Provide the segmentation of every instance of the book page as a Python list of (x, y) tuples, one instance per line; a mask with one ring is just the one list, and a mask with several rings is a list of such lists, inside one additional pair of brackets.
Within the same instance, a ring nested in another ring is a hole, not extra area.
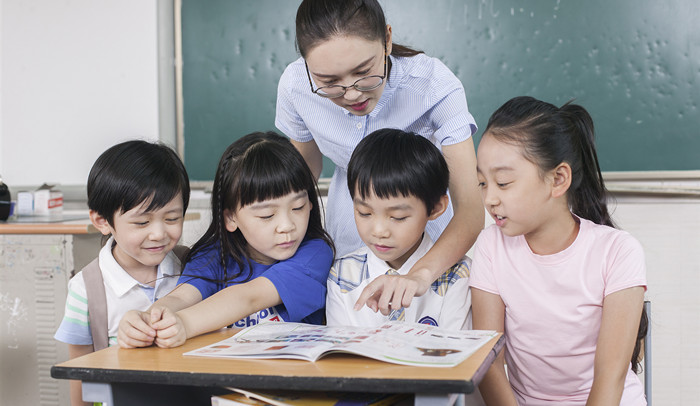
[(495, 331), (459, 330), (444, 330), (428, 325), (390, 321), (378, 327), (321, 326), (298, 323), (265, 322), (245, 329), (233, 336), (220, 342), (185, 353), (184, 355), (215, 357), (280, 358), (303, 359), (313, 361), (326, 354), (334, 352), (346, 352), (392, 363), (417, 366), (452, 367), (463, 361), (495, 335)]

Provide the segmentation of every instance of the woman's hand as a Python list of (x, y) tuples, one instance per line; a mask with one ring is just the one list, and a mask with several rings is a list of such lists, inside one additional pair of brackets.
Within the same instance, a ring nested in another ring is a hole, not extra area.
[(414, 297), (423, 295), (427, 290), (434, 279), (430, 270), (424, 269), (413, 271), (406, 275), (382, 275), (376, 278), (366, 286), (355, 304), (354, 309), (359, 311), (365, 304), (375, 312), (380, 311), (383, 315), (387, 315), (393, 310), (397, 310), (403, 307), (409, 307)]

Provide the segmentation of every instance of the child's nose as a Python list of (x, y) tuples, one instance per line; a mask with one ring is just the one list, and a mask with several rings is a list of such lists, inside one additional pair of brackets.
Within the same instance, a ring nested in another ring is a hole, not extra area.
[(485, 188), (482, 193), (483, 201), (485, 206), (494, 206), (498, 205), (499, 201), (499, 199), (495, 189), (493, 188)]
[(377, 221), (373, 223), (372, 231), (373, 235), (377, 238), (385, 238), (389, 236), (389, 229), (386, 225), (384, 221)]
[(280, 216), (280, 221), (277, 226), (277, 231), (281, 233), (287, 233), (292, 231), (295, 229), (295, 225), (291, 218), (288, 216), (281, 215), (283, 216)]
[(149, 234), (149, 238), (152, 240), (159, 240), (163, 239), (166, 233), (165, 234), (165, 229), (164, 225), (158, 222), (153, 222), (151, 225)]

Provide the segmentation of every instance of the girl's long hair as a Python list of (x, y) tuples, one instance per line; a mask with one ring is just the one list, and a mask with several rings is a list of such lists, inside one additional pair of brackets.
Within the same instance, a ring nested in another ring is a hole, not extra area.
[[(291, 193), (303, 191), (307, 192), (309, 201), (312, 205), (305, 239), (322, 239), (334, 250), (332, 240), (323, 227), (318, 189), (314, 176), (301, 155), (288, 139), (273, 132), (256, 132), (245, 136), (234, 142), (226, 149), (219, 162), (213, 186), (211, 201), (212, 219), (209, 227), (202, 237), (195, 243), (187, 257), (187, 263), (203, 251), (214, 249), (218, 252), (218, 262), (223, 271), (224, 279), (215, 281), (222, 285), (231, 280), (243, 275), (244, 270), (248, 270), (245, 281), (251, 277), (251, 270), (247, 253), (247, 243), (239, 229), (230, 233), (225, 226), (225, 211), (234, 212), (242, 207), (257, 202), (282, 197)], [(229, 276), (230, 260), (238, 266), (238, 272)]]
[[(605, 187), (596, 152), (594, 128), (592, 118), (583, 107), (569, 102), (560, 108), (548, 103), (526, 96), (512, 98), (490, 116), (485, 133), (499, 140), (522, 148), (525, 158), (537, 165), (541, 174), (548, 172), (564, 162), (570, 165), (572, 172), (572, 182), (567, 192), (567, 198), (571, 211), (578, 216), (598, 224), (615, 227), (607, 207), (608, 193)], [(632, 358), (632, 370), (636, 373), (639, 369), (639, 356), (641, 349), (641, 340), (645, 336), (648, 326), (648, 321), (646, 313), (643, 308), (637, 339)]]
[[(386, 45), (386, 30), (387, 26), (385, 16), (381, 6), (377, 0), (304, 0), (299, 7), (296, 16), (296, 46), (302, 57), (306, 58), (307, 53), (318, 44), (336, 36), (355, 36), (371, 41), (379, 40)], [(391, 56), (409, 57), (424, 53), (393, 42)]]

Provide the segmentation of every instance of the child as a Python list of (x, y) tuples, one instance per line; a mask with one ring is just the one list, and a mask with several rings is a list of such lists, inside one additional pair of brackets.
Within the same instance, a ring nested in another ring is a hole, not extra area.
[(285, 137), (270, 132), (249, 134), (230, 145), (219, 162), (212, 193), (212, 222), (205, 234), (192, 248), (178, 286), (171, 294), (155, 303), (148, 312), (129, 312), (122, 320), (119, 331), (119, 344), (125, 348), (148, 346), (154, 343), (162, 348), (183, 345), (186, 339), (230, 325), (245, 327), (266, 320), (304, 322), (318, 324), (323, 322), (326, 288), (325, 283), (334, 255), (332, 242), (322, 227), (316, 181), (301, 155)]
[(606, 193), (595, 150), (592, 119), (585, 109), (577, 105), (567, 104), (560, 108), (529, 97), (517, 97), (507, 102), (492, 115), (478, 148), (477, 169), (484, 205), (496, 223), (483, 231), (477, 240), (472, 271), (474, 328), (506, 332), (505, 362), (508, 366), (508, 377), (504, 370), (503, 351), (487, 373), (480, 386), (483, 397), (491, 405), (538, 405), (542, 404), (591, 405), (645, 405), (643, 389), (631, 366), (636, 365), (640, 347), (635, 348), (639, 330), (645, 330), (645, 317), (640, 321), (646, 284), (644, 255), (640, 244), (630, 234), (615, 229), (606, 206)]
[(469, 282), (469, 259), (465, 257), (441, 275), (422, 296), (413, 298), (410, 306), (393, 311), (388, 317), (365, 306), (353, 312), (356, 301), (365, 286), (380, 275), (389, 274), (405, 275), (417, 261), (431, 249), (433, 242), (425, 229), (427, 222), (440, 216), (448, 206), (449, 169), (440, 151), (428, 139), (396, 129), (382, 129), (374, 132), (360, 142), (349, 160), (347, 181), (353, 203), (356, 227), (365, 246), (336, 260), (328, 278), (327, 321), (329, 325), (377, 326), (391, 318), (454, 329), (468, 328), (471, 324)]
[[(170, 292), (177, 285), (175, 276), (180, 273), (181, 263), (172, 251), (182, 234), (183, 220), (190, 194), (189, 179), (183, 164), (174, 151), (163, 145), (136, 140), (118, 144), (105, 151), (95, 162), (90, 172), (87, 185), (89, 216), (94, 226), (103, 234), (110, 237), (95, 260), (70, 280), (64, 318), (55, 335), (55, 339), (69, 344), (70, 359), (116, 344), (119, 321), (128, 310), (135, 309), (146, 310), (154, 301)], [(71, 386), (72, 405), (82, 404), (80, 381), (72, 381)], [(98, 282), (93, 285), (90, 278), (97, 278)]]

